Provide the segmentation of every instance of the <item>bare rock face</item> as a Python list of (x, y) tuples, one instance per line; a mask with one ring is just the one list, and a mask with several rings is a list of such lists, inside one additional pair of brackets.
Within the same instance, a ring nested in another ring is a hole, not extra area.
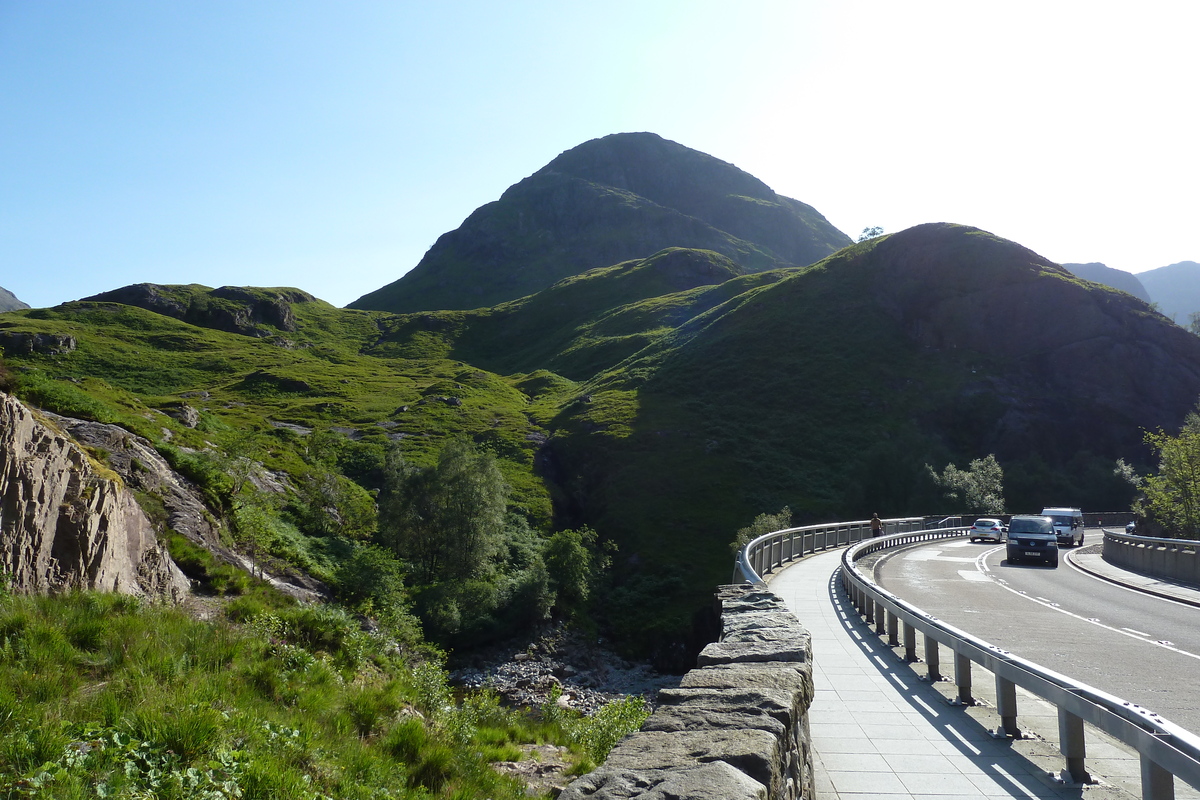
[(119, 478), (90, 460), (85, 452), (66, 435), (37, 418), (32, 411), (10, 396), (0, 393), (0, 566), (11, 575), (15, 590), (26, 592), (53, 592), (77, 589), (108, 591), (179, 601), (189, 590), (189, 582), (157, 540), (153, 526)]
[(58, 355), (71, 352), (76, 349), (77, 343), (73, 336), (62, 334), (54, 334), (11, 331), (0, 331), (0, 347), (6, 354), (28, 354), (37, 353), (47, 355)]

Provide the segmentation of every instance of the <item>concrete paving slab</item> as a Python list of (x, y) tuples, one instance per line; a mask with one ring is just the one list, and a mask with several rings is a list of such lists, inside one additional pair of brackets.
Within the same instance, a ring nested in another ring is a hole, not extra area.
[[(815, 782), (820, 800), (853, 800), (870, 797), (952, 800), (959, 798), (1065, 798), (1093, 800), (1128, 800), (1140, 797), (1140, 764), (1137, 752), (1088, 727), (1087, 768), (1098, 781), (1083, 788), (1055, 779), (1065, 765), (1057, 747), (1057, 709), (1039, 698), (1018, 690), (1018, 722), (1026, 739), (995, 738), (991, 733), (1000, 726), (995, 710), (995, 679), (982, 668), (972, 667), (974, 706), (952, 705), (958, 689), (946, 679), (931, 683), (922, 679), (926, 665), (905, 663), (901, 648), (892, 648), (858, 615), (832, 579), (840, 563), (841, 551), (829, 551), (804, 558), (768, 579), (772, 590), (779, 595), (812, 635), (816, 696), (809, 714), (816, 768)], [(1176, 780), (1177, 799), (1200, 800), (1200, 793)], [(943, 658), (942, 671), (953, 675), (953, 662)]]

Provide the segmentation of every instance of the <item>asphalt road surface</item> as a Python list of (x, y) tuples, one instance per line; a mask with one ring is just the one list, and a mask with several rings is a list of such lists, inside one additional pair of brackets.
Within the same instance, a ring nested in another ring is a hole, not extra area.
[[(954, 539), (889, 552), (874, 564), (875, 580), (884, 588), (936, 617), (1023, 658), (1151, 710), (1194, 733), (1200, 733), (1200, 608), (1147, 595), (1094, 578), (1070, 565), (1062, 548), (1058, 569), (1032, 564), (1009, 565), (1005, 557), (1005, 545)], [(1088, 530), (1090, 543), (1101, 540), (1101, 532)], [(942, 667), (952, 675), (952, 660)]]

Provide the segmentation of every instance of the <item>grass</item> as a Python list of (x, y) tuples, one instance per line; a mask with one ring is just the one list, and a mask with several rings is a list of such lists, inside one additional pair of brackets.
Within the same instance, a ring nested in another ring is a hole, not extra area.
[[(352, 617), (332, 609), (295, 609), (258, 615), (247, 624), (198, 622), (171, 608), (147, 605), (123, 595), (74, 594), (56, 598), (0, 597), (0, 797), (318, 798), (431, 797), (523, 798), (523, 787), (489, 768), (490, 761), (513, 760), (520, 744), (550, 737), (561, 745), (614, 733), (613, 710), (596, 727), (569, 715), (555, 724), (502, 708), (493, 694), (479, 693), (455, 702), (438, 666), (397, 657), (386, 639), (362, 632)], [(588, 745), (573, 743), (579, 759), (590, 759)]]

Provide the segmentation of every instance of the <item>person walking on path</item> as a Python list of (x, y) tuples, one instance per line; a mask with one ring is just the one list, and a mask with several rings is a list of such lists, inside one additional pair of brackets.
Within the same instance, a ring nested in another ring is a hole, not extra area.
[(876, 511), (870, 522), (871, 526), (871, 533), (872, 537), (877, 537), (883, 534), (883, 524)]

